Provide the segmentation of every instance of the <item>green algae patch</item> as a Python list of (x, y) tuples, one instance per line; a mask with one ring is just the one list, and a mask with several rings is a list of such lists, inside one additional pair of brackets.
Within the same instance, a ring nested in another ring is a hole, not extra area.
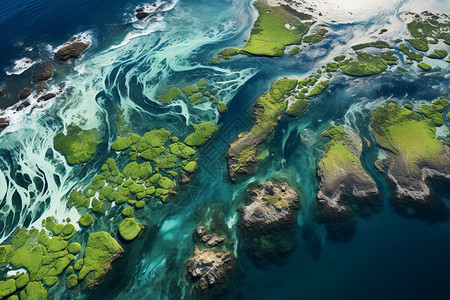
[(302, 38), (308, 31), (312, 23), (302, 23), (299, 19), (295, 17), (280, 6), (269, 6), (264, 3), (257, 2), (253, 4), (259, 12), (259, 16), (255, 22), (249, 38), (247, 44), (243, 47), (241, 51), (252, 55), (275, 56), (283, 56), (286, 46), (290, 45), (301, 44)]
[(125, 218), (120, 224), (118, 229), (119, 231), (120, 236), (127, 241), (131, 241), (135, 239), (139, 234), (141, 231), (143, 226), (137, 223), (135, 219), (133, 218)]
[(11, 294), (15, 292), (16, 291), (16, 287), (15, 280), (13, 279), (9, 279), (5, 281), (0, 281), (0, 297), (2, 298)]
[(225, 102), (219, 102), (217, 108), (220, 114), (224, 114), (227, 110), (227, 107)]
[(447, 108), (449, 104), (447, 100), (445, 98), (441, 97), (432, 102), (432, 105), (422, 105), (419, 110), (419, 112), (425, 116), (427, 118), (436, 126), (441, 126), (444, 124), (442, 112)]
[(124, 208), (121, 213), (122, 213), (123, 216), (128, 217), (132, 217), (134, 213), (133, 208), (129, 206), (128, 206)]
[(445, 58), (448, 54), (448, 52), (444, 50), (434, 50), (433, 52), (427, 55), (427, 57), (434, 59), (441, 59)]
[(426, 39), (406, 39), (416, 50), (426, 52), (430, 49), (429, 48), (428, 43)]
[(182, 96), (181, 90), (178, 88), (174, 86), (172, 86), (163, 93), (162, 95), (158, 96), (157, 95), (157, 99), (162, 103), (165, 104), (169, 103), (173, 100), (178, 98)]
[(418, 68), (419, 66), (422, 70), (426, 71), (430, 71), (431, 70), (431, 66), (429, 64), (422, 62), (420, 63), (418, 63)]
[(384, 48), (393, 48), (387, 42), (383, 41), (377, 41), (373, 42), (370, 42), (359, 44), (352, 46), (352, 49), (356, 51), (371, 47), (383, 49)]
[(383, 51), (385, 52), (381, 52), (380, 55), (382, 58), (388, 62), (394, 62), (398, 60), (398, 57), (394, 55), (392, 51)]
[(419, 53), (410, 50), (410, 49), (407, 45), (403, 44), (399, 46), (399, 50), (401, 50), (409, 59), (414, 60), (418, 62), (422, 61), (423, 59), (423, 55)]
[(190, 162), (186, 164), (186, 165), (182, 167), (184, 171), (185, 171), (189, 173), (194, 173), (196, 171), (197, 167), (197, 163), (193, 161)]
[(311, 97), (316, 96), (322, 93), (323, 90), (330, 85), (330, 82), (328, 81), (321, 81), (315, 86), (314, 87), (308, 95), (308, 97)]
[(340, 69), (342, 73), (353, 76), (357, 76), (357, 77), (373, 75), (378, 74), (383, 72), (387, 69), (387, 65), (386, 61), (379, 56), (361, 52), (357, 52), (358, 61), (347, 61), (342, 63)]
[(67, 279), (67, 287), (71, 288), (75, 287), (78, 283), (78, 277), (74, 274), (70, 275)]
[(28, 284), (29, 280), (29, 276), (26, 274), (22, 274), (17, 278), (15, 282), (17, 290), (18, 289), (20, 289), (24, 287)]
[(181, 89), (186, 95), (187, 96), (189, 96), (195, 93), (199, 92), (200, 89), (199, 88), (196, 84), (194, 84), (186, 86)]
[(81, 216), (78, 222), (78, 223), (84, 227), (88, 227), (91, 226), (94, 221), (94, 217), (87, 212)]
[(21, 295), (21, 299), (24, 298), (24, 299), (43, 300), (47, 299), (47, 290), (42, 286), (41, 282), (37, 281), (33, 281), (33, 282), (28, 283), (25, 289), (25, 297), (22, 297), (22, 292)]
[(300, 47), (296, 46), (292, 48), (288, 53), (288, 54), (292, 56), (298, 54), (300, 51)]
[(132, 144), (130, 138), (121, 137), (111, 144), (111, 149), (115, 151), (122, 151), (128, 149)]
[(324, 24), (319, 24), (318, 26), (314, 27), (311, 33), (303, 38), (303, 41), (304, 43), (313, 44), (320, 42), (326, 36), (328, 32), (327, 26)]
[(190, 124), (192, 125), (194, 129), (194, 133), (193, 133), (186, 137), (184, 143), (189, 146), (200, 146), (207, 142), (218, 129), (212, 122), (204, 122), (206, 123), (196, 124)]
[(288, 115), (295, 117), (299, 115), (303, 112), (308, 108), (309, 103), (308, 101), (303, 99), (298, 99), (300, 100), (297, 100), (288, 107), (287, 111)]
[(83, 289), (90, 289), (96, 286), (111, 268), (111, 264), (122, 255), (124, 251), (117, 241), (106, 232), (102, 231), (100, 232), (95, 232), (90, 234), (88, 238), (84, 254), (83, 262), (83, 266), (80, 271), (78, 278), (81, 283), (82, 281)]
[(85, 163), (91, 160), (92, 157), (95, 153), (98, 145), (103, 142), (97, 139), (98, 132), (94, 129), (88, 130), (84, 130), (74, 124), (70, 124), (67, 129), (67, 135), (60, 133), (57, 134), (54, 139), (54, 148), (64, 154), (67, 160), (70, 165), (75, 165)]
[(70, 244), (69, 244), (67, 249), (70, 254), (77, 255), (81, 250), (81, 245), (79, 243), (75, 242), (74, 242)]

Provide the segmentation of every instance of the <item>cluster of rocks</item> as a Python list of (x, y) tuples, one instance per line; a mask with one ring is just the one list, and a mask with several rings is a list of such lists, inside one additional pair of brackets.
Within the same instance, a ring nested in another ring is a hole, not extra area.
[(225, 239), (222, 237), (216, 236), (218, 235), (208, 234), (208, 233), (207, 229), (203, 226), (200, 225), (196, 227), (194, 234), (194, 241), (199, 241), (206, 245), (207, 247), (211, 248), (223, 244), (223, 243)]
[(208, 248), (201, 250), (196, 246), (195, 247), (192, 257), (186, 262), (187, 272), (190, 278), (194, 283), (196, 291), (203, 294), (211, 292), (216, 293), (220, 293), (220, 289), (219, 286), (225, 287), (234, 264), (235, 258), (233, 253), (222, 249), (209, 249), (224, 244), (224, 238), (212, 234), (208, 234), (208, 230), (202, 225), (196, 227), (193, 236), (194, 241), (202, 243), (208, 247)]

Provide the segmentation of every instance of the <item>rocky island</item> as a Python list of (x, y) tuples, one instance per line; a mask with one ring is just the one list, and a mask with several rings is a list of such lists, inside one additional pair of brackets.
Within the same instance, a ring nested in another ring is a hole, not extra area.
[(381, 201), (378, 196), (378, 189), (376, 184), (363, 167), (360, 160), (362, 149), (362, 143), (360, 138), (349, 128), (345, 129), (339, 126), (333, 126), (321, 134), (328, 137), (332, 140), (327, 144), (325, 152), (317, 166), (317, 173), (320, 179), (317, 196), (317, 216), (319, 221), (325, 224), (329, 238), (333, 240), (340, 241), (348, 240), (353, 235), (356, 228), (356, 215), (367, 216), (381, 209)]
[(248, 254), (258, 263), (268, 260), (278, 262), (285, 256), (292, 252), (296, 244), (297, 216), (300, 205), (299, 197), (295, 189), (289, 186), (287, 182), (276, 184), (269, 181), (259, 185), (250, 191), (251, 203), (242, 208), (238, 223), (244, 238), (244, 243)]

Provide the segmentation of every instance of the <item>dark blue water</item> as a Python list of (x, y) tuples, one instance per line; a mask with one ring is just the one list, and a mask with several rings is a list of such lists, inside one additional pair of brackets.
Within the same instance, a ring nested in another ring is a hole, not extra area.
[[(0, 4), (0, 67), (2, 71), (0, 81), (13, 85), (30, 81), (29, 75), (7, 77), (3, 71), (25, 55), (35, 58), (48, 58), (50, 54), (43, 50), (42, 43), (56, 47), (80, 32), (92, 32), (93, 44), (82, 61), (74, 63), (85, 68), (85, 75), (78, 75), (69, 67), (59, 74), (61, 80), (67, 79), (73, 91), (41, 117), (32, 114), (23, 124), (23, 129), (2, 137), (1, 170), (25, 188), (27, 182), (39, 179), (38, 192), (30, 189), (30, 197), (13, 195), (15, 214), (10, 213), (0, 225), (3, 235), (6, 223), (13, 227), (30, 225), (50, 209), (61, 215), (60, 203), (64, 204), (71, 187), (84, 187), (107, 158), (114, 156), (104, 143), (92, 162), (80, 167), (72, 168), (62, 164), (56, 167), (48, 162), (59, 158), (50, 151), (54, 134), (74, 120), (99, 127), (105, 141), (115, 140), (117, 132), (116, 122), (119, 105), (130, 111), (129, 125), (133, 132), (141, 134), (149, 130), (164, 127), (181, 137), (191, 132), (187, 122), (216, 121), (220, 129), (213, 139), (200, 149), (199, 172), (187, 190), (183, 191), (168, 205), (157, 204), (136, 214), (136, 218), (147, 226), (145, 237), (125, 247), (127, 255), (113, 269), (110, 280), (91, 293), (85, 294), (65, 290), (64, 281), (49, 290), (50, 299), (72, 299), (76, 297), (94, 299), (182, 299), (193, 291), (186, 281), (184, 263), (193, 251), (192, 230), (199, 224), (211, 223), (231, 240), (236, 238), (236, 210), (241, 202), (247, 182), (233, 184), (228, 180), (225, 157), (228, 145), (241, 132), (251, 129), (254, 100), (276, 79), (283, 76), (302, 76), (318, 68), (337, 40), (344, 45), (346, 41), (333, 34), (321, 44), (311, 47), (311, 52), (292, 57), (270, 58), (240, 56), (221, 64), (222, 70), (211, 70), (208, 61), (223, 47), (241, 46), (250, 29), (252, 16), (249, 3), (232, 3), (228, 1), (182, 1), (168, 14), (166, 28), (144, 35), (120, 48), (108, 48), (120, 43), (133, 29), (129, 23), (135, 7), (144, 3), (137, 1), (19, 1), (3, 0)], [(342, 76), (334, 78), (333, 85), (312, 102), (307, 112), (297, 118), (283, 117), (267, 147), (272, 155), (263, 161), (250, 181), (264, 181), (279, 173), (289, 178), (298, 188), (302, 204), (298, 220), (297, 249), (279, 265), (272, 264), (262, 269), (255, 267), (239, 243), (236, 252), (238, 258), (236, 269), (224, 299), (447, 299), (450, 292), (450, 228), (448, 222), (432, 224), (402, 217), (393, 212), (388, 200), (392, 191), (384, 176), (373, 167), (378, 152), (376, 147), (366, 148), (362, 158), (363, 165), (375, 180), (383, 198), (383, 210), (367, 219), (359, 219), (356, 233), (350, 242), (337, 244), (328, 241), (323, 227), (314, 221), (313, 212), (318, 183), (316, 165), (328, 140), (319, 136), (332, 122), (350, 125), (375, 145), (368, 128), (371, 102), (389, 98), (431, 101), (447, 91), (449, 79), (441, 76), (433, 77), (406, 76), (392, 72), (358, 80)], [(169, 86), (186, 84), (204, 78), (226, 87), (225, 81), (231, 80), (235, 85), (222, 94), (223, 99), (230, 98), (227, 114), (217, 117), (211, 109), (185, 111), (182, 106), (167, 107), (149, 99)], [(33, 216), (21, 211), (28, 200), (32, 204), (41, 201)], [(55, 193), (38, 199), (35, 194), (54, 184)], [(37, 166), (40, 171), (24, 176), (18, 171)], [(106, 220), (102, 226), (116, 236), (115, 225)], [(299, 136), (306, 131), (313, 144), (302, 141)], [(352, 25), (343, 25), (333, 29), (352, 32)], [(55, 175), (61, 176), (65, 184), (56, 184)], [(126, 156), (117, 159), (120, 164), (127, 164)], [(33, 47), (33, 53), (24, 53), (25, 47)], [(227, 21), (235, 22), (233, 26), (223, 28)], [(78, 239), (81, 243), (87, 238), (84, 232)], [(22, 47), (14, 47), (15, 42), (24, 42)]]

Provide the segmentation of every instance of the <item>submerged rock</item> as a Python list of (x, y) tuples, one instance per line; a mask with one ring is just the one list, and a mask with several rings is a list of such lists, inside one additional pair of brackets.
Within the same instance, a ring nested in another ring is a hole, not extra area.
[(376, 109), (372, 116), (371, 128), (377, 143), (389, 152), (387, 158), (377, 163), (378, 167), (385, 168), (387, 177), (395, 186), (395, 193), (391, 200), (392, 205), (397, 212), (405, 216), (434, 221), (444, 220), (448, 218), (448, 209), (442, 200), (433, 193), (430, 187), (430, 182), (436, 183), (440, 186), (446, 187), (450, 186), (450, 147), (436, 137), (435, 123), (395, 103), (389, 103)]
[(55, 95), (57, 94), (51, 93), (47, 93), (49, 94), (46, 94), (38, 98), (37, 102), (38, 100), (38, 102), (47, 101), (57, 96)]
[(54, 70), (55, 70), (51, 62), (44, 62), (38, 66), (38, 68), (33, 74), (33, 81), (36, 82), (45, 81), (49, 79), (53, 76)]
[(73, 37), (70, 41), (66, 43), (54, 54), (54, 58), (56, 62), (61, 63), (68, 61), (70, 59), (77, 59), (81, 57), (83, 51), (87, 49), (90, 45), (90, 44), (75, 40)]
[(279, 261), (280, 256), (286, 256), (295, 248), (297, 225), (296, 221), (298, 210), (300, 207), (299, 197), (294, 188), (290, 187), (287, 183), (274, 184), (269, 181), (250, 191), (252, 203), (242, 208), (238, 223), (244, 236), (244, 243), (247, 249), (249, 255), (257, 260), (266, 260)]
[(329, 238), (333, 240), (341, 241), (349, 239), (354, 233), (356, 228), (356, 218), (355, 214), (367, 216), (377, 211), (381, 208), (381, 202), (378, 196), (378, 190), (376, 184), (363, 167), (361, 163), (360, 158), (362, 151), (362, 143), (360, 138), (350, 129), (344, 129), (339, 126), (333, 126), (322, 134), (332, 139), (327, 145), (326, 150), (317, 167), (317, 173), (320, 179), (319, 190), (317, 196), (317, 216), (320, 222), (325, 224)]
[(208, 249), (200, 250), (197, 246), (194, 249), (193, 255), (186, 263), (187, 271), (190, 277), (194, 282), (195, 288), (198, 292), (203, 293), (216, 288), (220, 285), (226, 283), (229, 278), (230, 273), (233, 268), (235, 259), (233, 253), (226, 251), (214, 249)]
[(21, 99), (27, 98), (31, 93), (31, 89), (29, 88), (25, 88), (19, 93), (18, 97)]
[(0, 87), (0, 98), (4, 97), (6, 94), (7, 90), (7, 86), (5, 85), (4, 85)]

